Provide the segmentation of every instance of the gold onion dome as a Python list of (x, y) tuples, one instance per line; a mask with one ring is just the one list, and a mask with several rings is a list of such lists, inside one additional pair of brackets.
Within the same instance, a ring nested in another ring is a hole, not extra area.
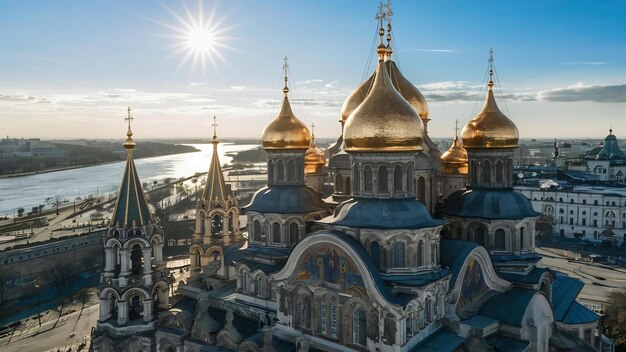
[(444, 169), (444, 174), (468, 174), (468, 158), (467, 151), (461, 146), (459, 142), (458, 136), (456, 134), (452, 145), (441, 157)]
[(467, 149), (476, 148), (514, 148), (518, 147), (519, 133), (516, 126), (497, 106), (493, 91), (493, 79), (488, 82), (488, 90), (485, 102), (481, 112), (475, 117), (467, 123), (462, 132), (462, 141), (463, 147)]
[[(267, 150), (296, 149), (308, 149), (310, 145), (311, 139), (309, 131), (305, 124), (296, 117), (291, 109), (288, 97), (289, 88), (287, 86), (287, 76), (285, 72), (285, 85), (283, 89), (284, 97), (280, 113), (276, 118), (265, 127), (262, 136), (262, 147)], [(285, 68), (286, 71), (286, 63)]]
[(423, 123), (413, 108), (400, 94), (394, 87), (387, 72), (384, 61), (379, 60), (372, 88), (362, 103), (349, 115), (344, 127), (344, 138), (347, 151), (367, 151), (384, 152), (407, 151), (418, 151), (422, 149)]
[(314, 126), (312, 123), (311, 130), (311, 143), (305, 154), (304, 164), (305, 164), (304, 170), (305, 174), (310, 174), (320, 172), (325, 165), (326, 164), (326, 160), (324, 152), (316, 146), (315, 140), (315, 136), (313, 130)]

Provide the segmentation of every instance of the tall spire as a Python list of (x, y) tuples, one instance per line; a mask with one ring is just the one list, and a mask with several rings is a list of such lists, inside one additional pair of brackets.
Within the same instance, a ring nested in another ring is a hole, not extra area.
[(315, 136), (314, 131), (315, 125), (312, 121), (311, 126), (311, 147), (316, 147), (315, 140)]
[(489, 90), (492, 90), (492, 88), (494, 84), (493, 80), (494, 70), (494, 58), (493, 56), (494, 52), (492, 48), (490, 48), (489, 52), (490, 54), (488, 62), (489, 62), (489, 80), (488, 84)]
[(213, 146), (213, 150), (210, 167), (207, 175), (207, 179), (202, 198), (206, 202), (215, 201), (225, 202), (232, 194), (230, 190), (226, 185), (221, 167), (217, 146), (219, 142), (217, 138), (216, 128), (217, 126), (215, 114), (213, 117), (213, 122), (211, 125), (213, 128), (213, 138), (212, 142)]
[(458, 141), (458, 135), (459, 127), (458, 129), (459, 122), (457, 118), (455, 121), (455, 126), (454, 130), (455, 132), (454, 145), (457, 146), (458, 146), (459, 142)]
[(288, 66), (289, 68), (288, 62), (288, 58), (286, 55), (284, 58), (283, 70), (284, 68), (284, 86), (283, 91), (285, 95), (286, 98), (289, 92), (288, 83)]
[(385, 5), (381, 2), (378, 7), (378, 11), (375, 18), (379, 23), (379, 44), (377, 48), (378, 60), (380, 61), (384, 60), (388, 48), (384, 45), (383, 40), (385, 32), (383, 25), (383, 21), (386, 16), (386, 11)]
[(124, 120), (128, 122), (127, 140), (122, 144), (127, 150), (127, 161), (121, 185), (119, 189), (116, 204), (111, 221), (111, 226), (126, 228), (136, 227), (140, 227), (154, 222), (154, 220), (148, 206), (134, 163), (132, 152), (136, 144), (132, 139), (131, 121), (133, 120), (130, 107), (128, 107), (127, 115)]
[(387, 0), (387, 2), (385, 6), (385, 17), (387, 21), (387, 42), (385, 58), (386, 61), (391, 59), (391, 56), (393, 52), (393, 50), (391, 46), (392, 37), (391, 33), (392, 29), (391, 20), (393, 13), (391, 5), (391, 0)]

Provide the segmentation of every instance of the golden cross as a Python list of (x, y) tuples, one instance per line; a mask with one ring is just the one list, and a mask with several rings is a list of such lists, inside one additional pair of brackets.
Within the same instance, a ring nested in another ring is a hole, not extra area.
[(490, 48), (489, 52), (490, 54), (488, 62), (489, 62), (490, 70), (489, 72), (490, 76), (490, 80), (492, 80), (493, 76), (493, 67), (494, 59), (493, 55), (494, 53), (493, 48)]
[(455, 120), (455, 137), (458, 137), (458, 126), (459, 122), (458, 120), (459, 119)]
[(131, 127), (131, 122), (133, 119), (133, 117), (131, 115), (131, 109), (132, 108), (128, 107), (127, 117), (125, 117), (125, 121), (128, 121), (128, 128), (130, 131)]
[(218, 125), (216, 122), (216, 117), (214, 114), (213, 119), (213, 123), (211, 125), (213, 128), (214, 132), (213, 137), (216, 138), (216, 128)]

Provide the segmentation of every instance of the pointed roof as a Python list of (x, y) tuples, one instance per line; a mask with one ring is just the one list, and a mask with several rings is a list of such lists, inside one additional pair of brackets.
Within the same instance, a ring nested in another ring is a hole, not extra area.
[(111, 222), (111, 226), (128, 228), (134, 226), (139, 227), (156, 222), (151, 214), (135, 166), (132, 152), (136, 144), (132, 139), (133, 134), (131, 130), (130, 123), (133, 119), (130, 114), (130, 108), (128, 108), (128, 116), (126, 119), (128, 126), (127, 138), (123, 145), (127, 150), (127, 161), (121, 185), (119, 189), (116, 203)]
[(598, 159), (622, 159), (626, 158), (624, 152), (620, 148), (616, 137), (613, 133), (612, 127), (609, 131), (609, 135), (605, 138), (603, 147), (599, 152), (597, 156)]
[(219, 143), (216, 133), (216, 128), (217, 124), (215, 123), (216, 117), (214, 116), (214, 121), (212, 125), (214, 129), (213, 140), (212, 138), (213, 150), (209, 171), (207, 175), (207, 180), (203, 194), (202, 199), (208, 202), (217, 199), (221, 201), (226, 201), (232, 194), (231, 190), (226, 185), (222, 170), (217, 147)]

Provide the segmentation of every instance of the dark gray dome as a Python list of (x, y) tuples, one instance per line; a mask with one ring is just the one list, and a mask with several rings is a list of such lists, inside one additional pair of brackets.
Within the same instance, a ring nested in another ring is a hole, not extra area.
[(464, 190), (456, 191), (448, 197), (438, 211), (440, 214), (445, 215), (468, 218), (501, 219), (522, 219), (541, 215), (533, 209), (530, 200), (520, 193), (509, 188), (501, 189), (483, 189), (477, 188), (470, 190)]
[(270, 187), (264, 187), (255, 193), (250, 203), (241, 209), (248, 211), (252, 211), (264, 213), (307, 213), (321, 210), (325, 210), (329, 208), (327, 204), (323, 202), (321, 194), (310, 187), (306, 186), (283, 185), (274, 185)]

